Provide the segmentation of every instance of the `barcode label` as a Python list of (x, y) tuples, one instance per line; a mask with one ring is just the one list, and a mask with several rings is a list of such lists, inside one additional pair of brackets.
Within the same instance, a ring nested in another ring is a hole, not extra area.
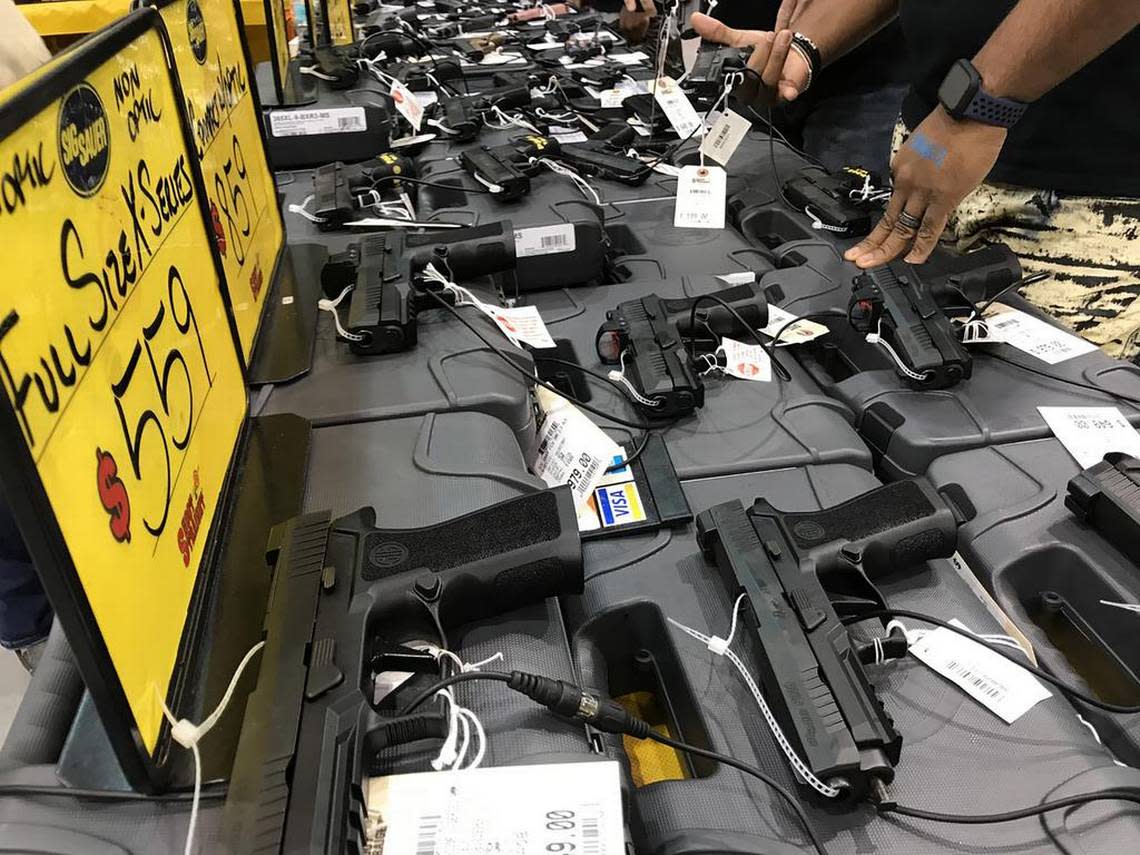
[(1093, 352), (1097, 347), (1090, 342), (1032, 315), (997, 303), (987, 314), (986, 321), (991, 338), (1003, 342), (1051, 365)]
[(751, 127), (751, 123), (745, 118), (729, 109), (718, 117), (703, 141), (700, 148), (703, 154), (726, 166)]
[(435, 855), (437, 842), (441, 825), (441, 817), (437, 815), (420, 817), (417, 831), (415, 855)]
[(583, 855), (601, 855), (601, 833), (597, 815), (587, 815), (582, 817), (581, 824), (581, 838)]
[(1041, 416), (1057, 438), (1082, 468), (1090, 467), (1101, 461), (1108, 452), (1119, 452), (1135, 456), (1140, 454), (1140, 434), (1125, 418), (1117, 407), (1072, 408), (1068, 407), (1037, 407)]
[[(927, 633), (910, 647), (910, 652), (930, 668), (952, 682), (1008, 724), (1013, 723), (1041, 700), (1050, 697), (1050, 693), (1028, 672), (996, 652), (964, 635), (942, 628)], [(966, 629), (958, 620), (951, 620), (953, 625)]]
[(560, 253), (571, 252), (576, 249), (575, 227), (571, 224), (559, 224), (561, 225), (524, 228), (515, 230), (516, 257), (522, 258)]
[(270, 112), (270, 130), (273, 137), (304, 136), (337, 133), (351, 133), (362, 132), (367, 129), (364, 107), (346, 107), (321, 110), (274, 110)]

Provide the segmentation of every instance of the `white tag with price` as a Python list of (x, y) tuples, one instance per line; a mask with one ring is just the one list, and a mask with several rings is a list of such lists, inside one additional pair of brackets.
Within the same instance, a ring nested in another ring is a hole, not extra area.
[(813, 340), (829, 332), (828, 327), (810, 320), (800, 320), (794, 323), (796, 316), (777, 306), (769, 305), (769, 324), (760, 331), (771, 337), (780, 336), (777, 346), (786, 346)]
[(674, 223), (674, 227), (685, 228), (723, 229), (725, 225), (727, 173), (720, 167), (689, 165), (681, 168), (678, 178)]
[(542, 387), (536, 387), (536, 396), (542, 415), (537, 438), (537, 453), (530, 469), (549, 486), (570, 484), (577, 509), (581, 511), (605, 475), (605, 470), (622, 451), (620, 447), (566, 399)]
[(701, 126), (701, 120), (688, 98), (677, 83), (671, 77), (660, 77), (657, 81), (654, 93), (655, 99), (669, 120), (674, 130), (683, 140)]
[[(956, 684), (972, 697), (1010, 725), (1039, 702), (1051, 696), (1041, 683), (1027, 671), (980, 643), (947, 629), (938, 628), (927, 633), (916, 643), (910, 646), (909, 652), (933, 670)], [(960, 621), (952, 620), (953, 625), (967, 629)]]
[(1096, 345), (1027, 313), (1002, 305), (996, 305), (986, 312), (986, 321), (991, 339), (1004, 342), (1051, 365), (1095, 351)]
[(485, 306), (480, 307), (512, 342), (517, 344), (522, 343), (541, 349), (552, 348), (556, 346), (536, 306), (509, 307)]
[(767, 352), (757, 344), (746, 344), (724, 336), (721, 342), (726, 362), (724, 373), (735, 378), (761, 382), (770, 382), (772, 374), (770, 357)]
[(400, 81), (393, 81), (390, 91), (390, 95), (398, 111), (412, 126), (416, 133), (420, 132), (424, 113), (424, 106), (412, 92)]
[(1039, 412), (1054, 434), (1083, 469), (1100, 462), (1107, 452), (1121, 452), (1140, 457), (1140, 434), (1123, 416), (1118, 408), (1038, 407)]
[(367, 852), (371, 855), (484, 855), (495, 853), (502, 855), (621, 855), (625, 852), (618, 763), (606, 762), (490, 767), (471, 770), (406, 774), (372, 779), (368, 787)]
[(726, 110), (714, 123), (703, 139), (700, 150), (704, 155), (726, 166), (751, 127), (751, 122), (731, 110)]

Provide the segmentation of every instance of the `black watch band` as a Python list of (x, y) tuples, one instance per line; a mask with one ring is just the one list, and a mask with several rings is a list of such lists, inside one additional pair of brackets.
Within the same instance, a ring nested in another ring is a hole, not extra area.
[(960, 59), (949, 70), (938, 91), (939, 101), (949, 114), (956, 119), (968, 119), (1003, 128), (1012, 128), (1030, 106), (1024, 102), (992, 96), (982, 88), (981, 75), (968, 59)]

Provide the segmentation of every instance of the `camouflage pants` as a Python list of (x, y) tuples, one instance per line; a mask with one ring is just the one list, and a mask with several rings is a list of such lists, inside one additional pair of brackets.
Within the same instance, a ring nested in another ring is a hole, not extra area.
[[(1046, 271), (1050, 276), (1021, 290), (1024, 297), (1111, 355), (1132, 360), (1140, 351), (1140, 199), (1074, 196), (1045, 189), (1033, 189), (985, 182), (963, 199), (952, 217), (941, 240), (962, 251), (980, 243), (1006, 242), (1020, 259), (1025, 275)], [(896, 125), (892, 141), (892, 158), (910, 134), (900, 120)]]

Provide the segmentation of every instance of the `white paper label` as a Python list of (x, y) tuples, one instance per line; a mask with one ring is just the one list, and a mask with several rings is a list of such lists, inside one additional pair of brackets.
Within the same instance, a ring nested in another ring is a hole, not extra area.
[(823, 335), (829, 331), (826, 326), (809, 320), (801, 320), (784, 329), (786, 325), (796, 320), (796, 316), (776, 306), (768, 304), (769, 322), (767, 326), (760, 331), (773, 338), (780, 333), (780, 339), (776, 346), (785, 346), (810, 341)]
[(424, 108), (410, 90), (402, 83), (398, 81), (393, 81), (390, 91), (390, 95), (397, 110), (412, 126), (416, 133), (420, 131), (424, 113)]
[(371, 779), (368, 786), (368, 843), (365, 849), (372, 855), (488, 855), (530, 855), (534, 853), (572, 853), (576, 855), (622, 855), (625, 850), (618, 763), (608, 761), (520, 766), (485, 767), (472, 770), (416, 773)]
[(699, 150), (708, 157), (726, 166), (743, 139), (751, 127), (751, 123), (731, 110), (726, 110), (715, 122), (704, 138)]
[[(942, 627), (928, 633), (908, 650), (933, 670), (955, 683), (964, 691), (1010, 725), (1036, 704), (1052, 695), (1031, 673), (981, 644)], [(963, 624), (955, 620), (953, 625), (965, 628)]]
[(432, 91), (424, 91), (422, 92), (413, 92), (412, 95), (422, 108), (426, 108), (438, 102), (438, 96), (436, 92)]
[(364, 107), (344, 107), (340, 108), (304, 110), (274, 110), (270, 112), (271, 135), (276, 137), (305, 136), (323, 134), (364, 132), (367, 128)]
[(410, 136), (392, 140), (389, 145), (390, 148), (397, 148), (413, 146), (435, 139), (437, 135), (433, 133)]
[(551, 136), (561, 143), (575, 143), (586, 142), (588, 138), (582, 131), (575, 130), (562, 133), (551, 133)]
[(1054, 434), (1083, 469), (1100, 462), (1107, 452), (1120, 452), (1140, 457), (1140, 434), (1123, 416), (1118, 408), (1044, 407), (1040, 405), (1037, 409)]
[(677, 135), (683, 139), (687, 137), (701, 126), (701, 120), (687, 96), (671, 77), (662, 77), (658, 79), (654, 94), (655, 99), (665, 113)]
[(1031, 315), (1009, 307), (998, 305), (995, 312), (987, 312), (986, 322), (992, 340), (1002, 341), (1049, 364), (1056, 364), (1095, 351), (1096, 345)]
[(510, 308), (498, 307), (481, 307), (508, 338), (517, 345), (521, 343), (537, 348), (554, 348), (555, 344), (537, 308), (532, 306)]
[(539, 428), (537, 454), (531, 470), (549, 486), (570, 484), (577, 510), (582, 510), (605, 475), (605, 471), (622, 449), (567, 400), (543, 387), (538, 387), (535, 394), (544, 418)]
[(557, 225), (533, 227), (517, 229), (514, 233), (516, 256), (521, 258), (569, 252), (576, 250), (575, 230), (573, 224), (561, 224)]
[(717, 279), (729, 285), (734, 285), (749, 284), (755, 282), (757, 277), (754, 271), (739, 271), (727, 274), (717, 275)]
[(686, 74), (691, 73), (696, 61), (702, 41), (699, 35), (691, 38), (684, 38), (680, 39), (683, 66), (685, 70)]
[(726, 204), (726, 174), (721, 167), (690, 165), (681, 168), (678, 181), (674, 221), (674, 226), (680, 228), (723, 229), (725, 224)]
[(625, 99), (634, 93), (623, 87), (616, 87), (611, 89), (602, 91), (598, 93), (598, 99), (602, 108), (616, 108), (621, 107)]
[(724, 373), (739, 379), (766, 382), (771, 380), (771, 363), (769, 355), (760, 345), (742, 343), (724, 336), (721, 340), (726, 362)]
[(619, 63), (626, 65), (635, 65), (647, 60), (648, 56), (644, 53), (640, 51), (636, 51), (624, 54), (610, 54), (608, 58)]

